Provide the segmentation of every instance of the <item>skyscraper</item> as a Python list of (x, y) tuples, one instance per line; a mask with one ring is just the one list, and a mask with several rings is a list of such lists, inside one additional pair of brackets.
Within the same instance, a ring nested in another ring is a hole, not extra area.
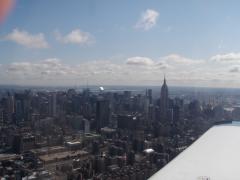
[(97, 129), (99, 132), (101, 128), (108, 126), (109, 122), (110, 111), (109, 106), (109, 101), (104, 99), (99, 98), (96, 104), (96, 117), (97, 125)]
[(168, 88), (166, 82), (165, 75), (164, 78), (164, 82), (161, 88), (160, 103), (160, 116), (161, 120), (167, 120), (168, 108)]
[(57, 96), (56, 92), (53, 92), (49, 97), (49, 115), (53, 117), (56, 117), (57, 113), (56, 111), (57, 111), (56, 105), (57, 101)]

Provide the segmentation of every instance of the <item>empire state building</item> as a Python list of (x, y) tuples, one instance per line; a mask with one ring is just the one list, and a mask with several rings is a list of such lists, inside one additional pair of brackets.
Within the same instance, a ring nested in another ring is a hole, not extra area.
[(168, 88), (166, 82), (165, 75), (164, 78), (164, 82), (161, 88), (160, 103), (160, 116), (161, 120), (165, 120), (163, 121), (167, 120), (168, 106)]

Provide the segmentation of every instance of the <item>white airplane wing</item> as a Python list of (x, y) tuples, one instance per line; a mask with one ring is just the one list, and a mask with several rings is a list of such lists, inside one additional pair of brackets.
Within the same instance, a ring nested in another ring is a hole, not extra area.
[(152, 176), (149, 180), (240, 180), (240, 122), (234, 121), (229, 122), (221, 123), (212, 127), (197, 140), (185, 150), (181, 153), (164, 167)]

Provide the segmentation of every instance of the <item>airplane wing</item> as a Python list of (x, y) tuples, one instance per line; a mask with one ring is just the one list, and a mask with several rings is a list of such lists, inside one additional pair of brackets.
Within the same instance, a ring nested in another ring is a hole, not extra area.
[(152, 176), (149, 180), (240, 180), (240, 122), (236, 121), (228, 121), (230, 122), (219, 123), (211, 128), (205, 133), (197, 140), (185, 150), (181, 153), (164, 167)]

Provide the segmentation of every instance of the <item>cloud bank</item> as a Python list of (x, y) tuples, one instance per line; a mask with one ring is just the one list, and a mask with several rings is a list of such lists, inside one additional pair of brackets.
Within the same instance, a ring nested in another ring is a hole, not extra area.
[(127, 59), (126, 63), (130, 65), (137, 65), (144, 66), (153, 65), (154, 63), (155, 62), (151, 59), (147, 57), (142, 57), (136, 56), (138, 57), (132, 57)]
[[(190, 86), (200, 86), (223, 87), (240, 87), (239, 77), (240, 79), (240, 64), (233, 64), (234, 59), (239, 53), (230, 53), (228, 54), (220, 54), (204, 59), (194, 59), (179, 55), (180, 54), (171, 54), (155, 59), (148, 57), (137, 56), (124, 59), (122, 61), (104, 60), (83, 62), (78, 64), (72, 65), (66, 64), (67, 60), (61, 60), (57, 58), (52, 58), (40, 60), (36, 62), (26, 61), (28, 62), (15, 62), (8, 64), (3, 64), (0, 68), (0, 84), (7, 84), (30, 85), (60, 85), (64, 86), (69, 85), (85, 85), (87, 81), (91, 84), (96, 85), (161, 85), (164, 73), (166, 74), (169, 85)], [(228, 58), (228, 63), (217, 62), (215, 57), (234, 57), (232, 58)]]

